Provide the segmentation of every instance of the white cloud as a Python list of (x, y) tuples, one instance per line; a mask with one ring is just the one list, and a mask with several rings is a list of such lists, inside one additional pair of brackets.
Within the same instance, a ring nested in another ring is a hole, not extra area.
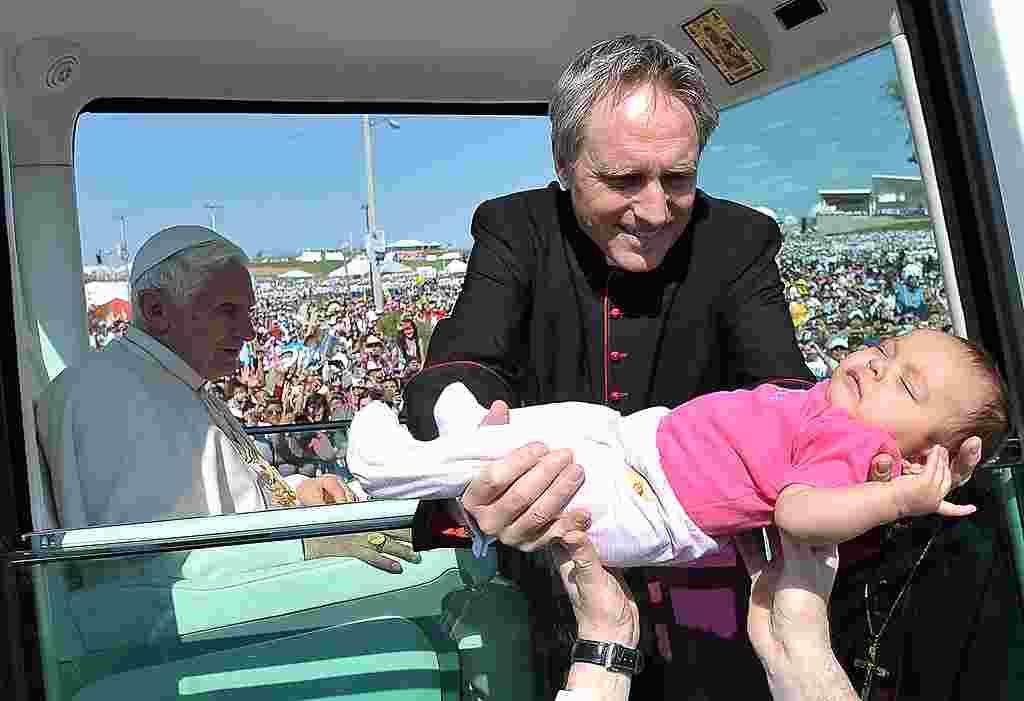
[(769, 161), (765, 160), (753, 160), (755, 161), (750, 161), (740, 164), (736, 167), (743, 170), (759, 168), (769, 164)]
[(766, 125), (759, 131), (762, 133), (786, 127), (792, 123), (791, 120), (781, 120)]

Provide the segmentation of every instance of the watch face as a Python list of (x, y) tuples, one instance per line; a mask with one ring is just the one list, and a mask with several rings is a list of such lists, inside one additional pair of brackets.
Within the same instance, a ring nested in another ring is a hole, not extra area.
[(377, 533), (368, 535), (367, 539), (370, 544), (377, 547), (384, 545), (387, 541), (387, 536), (383, 534)]
[(610, 661), (610, 665), (613, 669), (617, 667), (626, 670), (636, 673), (640, 671), (642, 667), (642, 655), (639, 650), (631, 649), (616, 645), (613, 649), (612, 657)]
[(644, 665), (643, 656), (639, 649), (628, 648), (618, 643), (605, 642), (581, 639), (576, 641), (573, 650), (572, 657), (573, 661), (580, 661), (603, 666), (612, 671), (630, 674), (640, 673)]

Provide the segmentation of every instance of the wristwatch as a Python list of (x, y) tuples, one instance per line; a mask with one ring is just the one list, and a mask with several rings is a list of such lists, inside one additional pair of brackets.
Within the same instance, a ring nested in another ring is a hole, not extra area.
[(642, 652), (638, 649), (629, 648), (618, 643), (583, 639), (578, 639), (574, 644), (571, 658), (573, 662), (586, 662), (604, 667), (610, 671), (631, 675), (638, 674), (644, 668), (644, 658)]

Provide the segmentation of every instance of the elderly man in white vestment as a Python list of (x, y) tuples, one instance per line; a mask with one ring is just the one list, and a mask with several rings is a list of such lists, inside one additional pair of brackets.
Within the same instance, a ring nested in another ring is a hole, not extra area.
[(210, 515), (252, 511), (283, 506), (353, 501), (351, 490), (334, 476), (281, 478), (260, 455), (224, 403), (206, 391), (207, 383), (234, 372), (242, 343), (254, 335), (249, 313), (256, 301), (243, 250), (205, 226), (176, 226), (158, 232), (141, 247), (134, 261), (130, 277), (133, 319), (126, 335), (113, 341), (102, 352), (90, 353), (80, 366), (67, 368), (47, 387), (36, 406), (39, 442), (50, 473), (55, 511), (61, 528), (150, 521), (196, 515)]

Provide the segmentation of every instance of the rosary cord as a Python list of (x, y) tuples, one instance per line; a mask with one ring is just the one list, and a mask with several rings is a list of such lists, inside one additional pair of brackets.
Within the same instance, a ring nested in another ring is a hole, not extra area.
[(865, 583), (864, 595), (865, 601), (865, 609), (869, 635), (876, 640), (880, 640), (904, 596), (913, 580), (918, 569), (941, 530), (943, 526), (939, 526), (932, 534), (919, 555), (891, 607), (878, 632), (875, 634), (869, 602), (869, 585)]

